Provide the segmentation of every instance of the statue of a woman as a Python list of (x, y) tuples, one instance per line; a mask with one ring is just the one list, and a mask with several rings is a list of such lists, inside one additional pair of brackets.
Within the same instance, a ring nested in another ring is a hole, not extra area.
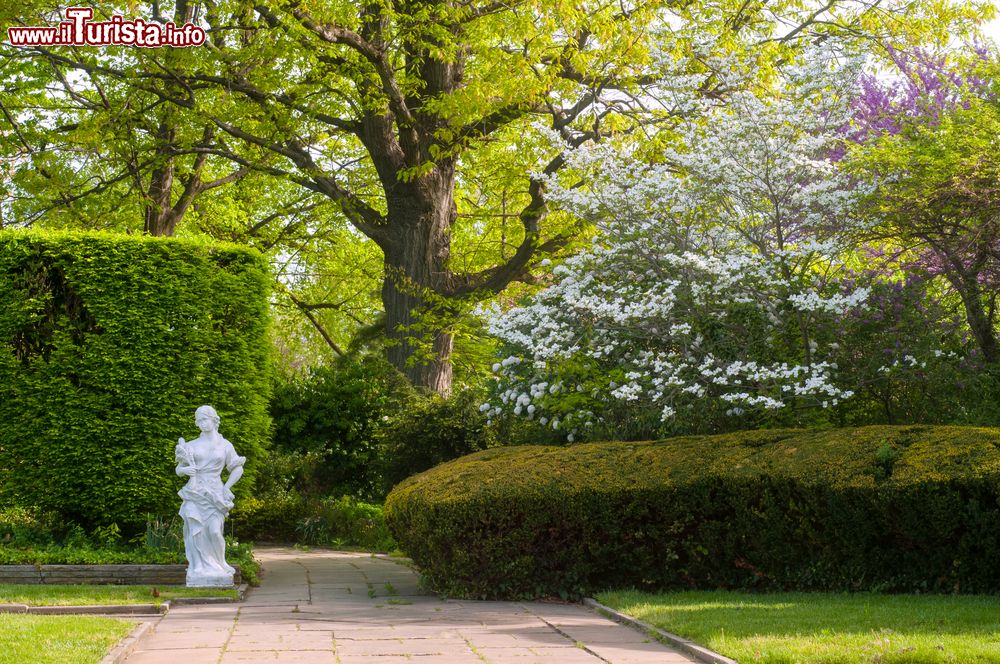
[[(179, 513), (182, 518), (185, 549), (188, 562), (187, 586), (233, 586), (234, 569), (225, 561), (224, 521), (233, 504), (233, 494), (230, 488), (242, 477), (245, 458), (238, 456), (232, 444), (218, 433), (220, 419), (213, 407), (206, 405), (196, 409), (195, 421), (202, 434), (190, 442), (179, 439), (175, 452), (177, 475), (190, 477), (186, 484), (178, 493), (183, 501)], [(223, 483), (221, 476), (223, 467), (229, 470), (227, 480)]]

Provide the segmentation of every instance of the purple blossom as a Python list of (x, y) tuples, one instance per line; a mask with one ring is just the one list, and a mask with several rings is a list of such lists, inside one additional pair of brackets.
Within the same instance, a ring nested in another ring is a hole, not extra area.
[[(956, 108), (967, 108), (971, 97), (991, 96), (988, 82), (973, 73), (961, 73), (945, 55), (936, 55), (921, 48), (908, 53), (889, 47), (888, 52), (895, 66), (898, 76), (889, 80), (864, 73), (858, 80), (859, 93), (853, 103), (853, 118), (849, 125), (842, 128), (841, 133), (848, 142), (861, 143), (882, 135), (897, 135), (908, 123), (919, 123), (925, 126), (936, 126), (943, 114)], [(979, 63), (995, 63), (998, 55), (985, 46), (977, 45), (973, 51)], [(831, 156), (835, 161), (843, 157), (846, 148), (841, 147)]]

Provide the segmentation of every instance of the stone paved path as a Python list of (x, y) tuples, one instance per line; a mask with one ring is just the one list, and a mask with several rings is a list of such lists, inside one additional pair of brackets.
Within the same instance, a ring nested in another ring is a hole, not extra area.
[(693, 660), (635, 631), (593, 613), (582, 606), (547, 603), (442, 600), (419, 591), (416, 574), (397, 562), (364, 554), (335, 552), (304, 552), (280, 548), (267, 548), (256, 551), (265, 568), (261, 584), (242, 604), (176, 607), (169, 612), (127, 660), (127, 664), (227, 664), (239, 662), (270, 662), (338, 664), (426, 663), (471, 664), (686, 664)]

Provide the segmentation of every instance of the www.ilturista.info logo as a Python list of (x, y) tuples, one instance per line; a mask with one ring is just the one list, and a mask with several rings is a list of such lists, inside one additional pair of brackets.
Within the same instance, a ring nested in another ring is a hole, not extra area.
[(57, 26), (46, 27), (32, 26), (8, 27), (7, 32), (9, 44), (16, 46), (101, 45), (124, 45), (148, 48), (201, 46), (206, 40), (206, 31), (201, 27), (188, 23), (178, 28), (174, 23), (147, 22), (142, 19), (127, 20), (121, 16), (113, 15), (109, 21), (93, 21), (93, 8), (71, 7), (65, 10), (66, 19)]

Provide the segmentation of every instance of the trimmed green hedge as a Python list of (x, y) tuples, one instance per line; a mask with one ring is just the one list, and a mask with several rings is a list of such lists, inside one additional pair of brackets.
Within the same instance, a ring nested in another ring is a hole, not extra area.
[(243, 492), (252, 484), (253, 467), (268, 434), (267, 317), (269, 282), (266, 263), (258, 253), (242, 248), (188, 240), (128, 237), (96, 233), (2, 232), (0, 242), (0, 500), (43, 508), (91, 528), (115, 523), (128, 530), (140, 530), (148, 514), (168, 515), (177, 511), (181, 481), (174, 473), (174, 449), (178, 436), (197, 437), (192, 415), (199, 404), (213, 404), (222, 418), (221, 431), (248, 460), (247, 478), (236, 487)]
[(609, 588), (731, 588), (971, 592), (1000, 592), (1000, 430), (962, 427), (879, 427), (819, 431), (772, 430), (634, 443), (595, 443), (564, 447), (492, 448), (442, 465), (402, 482), (387, 498), (384, 512), (392, 533), (437, 590), (453, 595), (488, 598), (573, 597)]

